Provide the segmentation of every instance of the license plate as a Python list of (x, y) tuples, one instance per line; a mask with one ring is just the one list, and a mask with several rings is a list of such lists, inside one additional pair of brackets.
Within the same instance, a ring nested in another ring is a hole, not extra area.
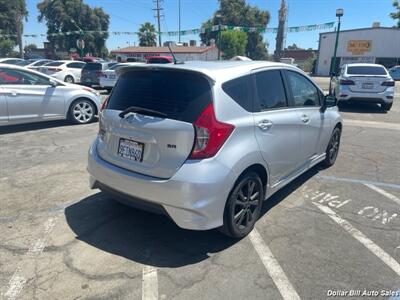
[(372, 89), (373, 87), (373, 83), (363, 83), (362, 86), (363, 89)]
[(142, 162), (143, 156), (143, 154), (144, 144), (136, 141), (122, 138), (120, 138), (119, 142), (118, 151), (118, 155), (124, 158), (129, 159), (135, 161)]

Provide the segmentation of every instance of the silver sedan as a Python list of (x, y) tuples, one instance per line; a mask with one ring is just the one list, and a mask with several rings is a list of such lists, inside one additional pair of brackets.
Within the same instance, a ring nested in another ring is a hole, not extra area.
[(92, 122), (100, 110), (101, 101), (99, 93), (93, 89), (63, 82), (35, 71), (13, 65), (0, 64), (0, 125), (9, 125), (59, 119), (67, 119), (76, 124), (84, 124)]

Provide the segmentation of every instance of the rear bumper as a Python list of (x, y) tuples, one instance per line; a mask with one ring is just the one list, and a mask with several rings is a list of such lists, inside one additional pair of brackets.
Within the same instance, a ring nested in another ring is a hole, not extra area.
[(394, 98), (394, 87), (389, 87), (384, 91), (379, 93), (367, 92), (354, 92), (350, 90), (348, 86), (341, 86), (337, 95), (338, 102), (352, 101), (357, 102), (380, 103), (380, 104), (385, 103), (392, 103)]
[(89, 149), (88, 170), (90, 177), (90, 187), (115, 191), (124, 195), (125, 203), (135, 206), (138, 202), (145, 206), (160, 206), (180, 228), (196, 230), (205, 230), (220, 227), (223, 223), (223, 214), (226, 200), (236, 179), (236, 175), (229, 169), (215, 159), (196, 161), (187, 161), (171, 179), (160, 179), (139, 174), (110, 164), (99, 157), (96, 150), (97, 144), (97, 139)]

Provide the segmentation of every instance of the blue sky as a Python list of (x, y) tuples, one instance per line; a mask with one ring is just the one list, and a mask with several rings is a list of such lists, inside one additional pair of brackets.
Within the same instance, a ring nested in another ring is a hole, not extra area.
[[(342, 19), (342, 29), (370, 27), (374, 21), (380, 22), (382, 26), (392, 26), (396, 23), (387, 15), (394, 11), (391, 0), (287, 0), (289, 8), (288, 26), (297, 26), (324, 23), (336, 20), (335, 13), (336, 8), (343, 8), (345, 13)], [(110, 31), (137, 31), (140, 25), (148, 20), (156, 25), (153, 9), (154, 5), (152, 0), (84, 0), (89, 5), (102, 7), (110, 16)], [(203, 22), (209, 18), (218, 7), (218, 0), (181, 0), (182, 21), (181, 30), (199, 28)], [(178, 31), (178, 0), (163, 0), (164, 16), (161, 22), (161, 31)], [(295, 43), (302, 48), (318, 48), (318, 32), (300, 32), (287, 34), (286, 46)], [(37, 21), (38, 12), (36, 6), (41, 0), (26, 0), (29, 13), (28, 21), (25, 25), (24, 33), (46, 33), (46, 25)], [(280, 0), (247, 0), (249, 4), (256, 5), (260, 8), (269, 11), (272, 16), (268, 27), (277, 27)], [(107, 46), (110, 50), (131, 45), (137, 44), (137, 36), (111, 36), (107, 41)], [(263, 36), (269, 43), (268, 52), (273, 52), (275, 45), (275, 34), (268, 33)], [(41, 47), (44, 38), (24, 38), (24, 43), (35, 43)], [(192, 39), (199, 39), (198, 35), (181, 37), (183, 42)], [(178, 40), (171, 37), (164, 36), (162, 40)]]

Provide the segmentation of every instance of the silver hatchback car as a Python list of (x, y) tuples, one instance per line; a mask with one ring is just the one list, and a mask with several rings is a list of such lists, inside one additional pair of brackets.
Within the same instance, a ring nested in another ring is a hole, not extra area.
[(232, 62), (187, 62), (183, 64), (130, 66), (119, 69), (119, 78), (115, 87), (100, 113), (99, 134), (89, 150), (88, 168), (91, 188), (98, 188), (124, 203), (149, 210), (165, 212), (179, 227), (196, 230), (205, 230), (217, 227), (230, 236), (238, 238), (245, 236), (251, 231), (259, 215), (263, 201), (301, 174), (320, 162), (329, 167), (335, 162), (339, 148), (343, 120), (337, 110), (335, 97), (326, 96), (308, 76), (297, 68), (281, 63), (236, 61)]

